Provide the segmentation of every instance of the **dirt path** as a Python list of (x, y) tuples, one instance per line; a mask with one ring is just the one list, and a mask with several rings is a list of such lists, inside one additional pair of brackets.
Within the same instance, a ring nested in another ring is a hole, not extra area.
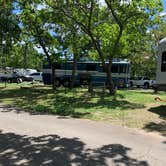
[(129, 166), (164, 166), (166, 162), (166, 141), (165, 137), (147, 134), (141, 131), (103, 123), (77, 119), (59, 117), (48, 115), (34, 115), (23, 112), (17, 112), (16, 110), (1, 108), (0, 109), (0, 166), (27, 165), (37, 166), (41, 165), (56, 166)]

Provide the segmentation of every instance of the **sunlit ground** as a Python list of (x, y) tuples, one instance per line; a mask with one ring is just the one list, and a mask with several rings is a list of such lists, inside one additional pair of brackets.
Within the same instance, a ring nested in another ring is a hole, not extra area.
[(28, 83), (18, 84), (7, 84), (6, 89), (4, 83), (0, 85), (0, 102), (1, 104), (23, 109), (25, 111), (34, 111), (38, 113), (47, 113), (59, 115), (64, 116), (71, 116), (77, 118), (84, 118), (93, 120), (102, 121), (125, 126), (137, 128), (142, 128), (148, 131), (158, 131), (165, 136), (166, 132), (166, 103), (162, 102), (155, 101), (154, 98), (159, 95), (162, 99), (166, 99), (166, 92), (159, 92), (158, 94), (154, 94), (152, 90), (135, 89), (135, 90), (117, 90), (116, 100), (106, 92), (103, 94), (102, 90), (96, 90), (92, 93), (88, 93), (87, 87), (81, 88), (75, 88), (71, 90), (67, 88), (60, 87), (55, 91), (49, 86), (45, 86), (41, 84), (33, 84)]

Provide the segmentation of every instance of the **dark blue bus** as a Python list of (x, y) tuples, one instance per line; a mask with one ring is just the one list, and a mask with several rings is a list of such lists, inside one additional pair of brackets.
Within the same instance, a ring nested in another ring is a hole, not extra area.
[[(107, 77), (101, 62), (91, 61), (88, 61), (84, 62), (78, 62), (77, 64), (77, 68), (75, 74), (75, 85), (80, 85), (89, 83), (90, 81), (97, 82), (107, 82)], [(125, 60), (121, 60), (117, 61), (113, 61), (111, 70), (112, 76), (114, 83), (117, 87), (128, 87), (129, 83), (130, 75), (130, 62), (129, 62)], [(59, 86), (63, 85), (64, 86), (69, 86), (72, 78), (73, 61), (68, 61), (66, 62), (56, 63), (55, 65), (55, 69), (56, 85)], [(43, 78), (44, 84), (51, 84), (52, 82), (52, 71), (50, 65), (46, 64), (43, 67)]]

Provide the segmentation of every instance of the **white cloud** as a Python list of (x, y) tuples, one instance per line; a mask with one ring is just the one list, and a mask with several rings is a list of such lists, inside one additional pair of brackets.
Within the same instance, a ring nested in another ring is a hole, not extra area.
[(48, 8), (47, 7), (47, 5), (45, 4), (40, 4), (37, 6), (37, 10), (40, 10)]
[(165, 17), (166, 16), (166, 12), (161, 12), (160, 15), (160, 17)]
[[(121, 5), (128, 4), (129, 4), (133, 1), (131, 0), (121, 0), (120, 3)], [(105, 0), (99, 0), (99, 4), (102, 6), (105, 6), (106, 5)]]
[(99, 0), (99, 4), (102, 6), (105, 6), (106, 5), (105, 0)]
[(34, 46), (34, 49), (40, 54), (44, 54), (44, 52), (42, 48), (38, 46)]

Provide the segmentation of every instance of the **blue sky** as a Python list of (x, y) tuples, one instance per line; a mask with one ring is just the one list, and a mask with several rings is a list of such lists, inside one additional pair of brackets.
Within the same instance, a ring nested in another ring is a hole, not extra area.
[(166, 11), (166, 0), (163, 0), (164, 4), (164, 11)]
[(164, 16), (165, 18), (166, 14), (166, 0), (162, 0), (164, 7), (164, 11), (160, 13), (160, 16)]

